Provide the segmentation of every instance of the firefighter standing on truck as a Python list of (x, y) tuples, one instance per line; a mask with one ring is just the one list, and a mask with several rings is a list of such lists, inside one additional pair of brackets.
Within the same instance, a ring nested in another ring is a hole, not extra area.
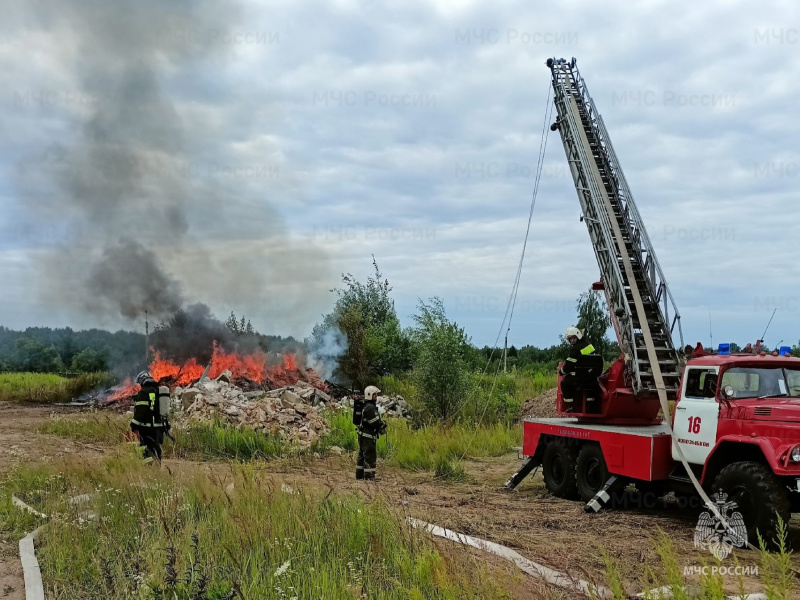
[[(377, 438), (386, 431), (386, 424), (381, 418), (376, 402), (380, 390), (374, 386), (368, 386), (365, 390), (362, 408), (358, 406), (358, 402), (354, 403), (354, 422), (358, 419), (357, 427), (358, 431), (359, 449), (356, 471), (356, 480), (375, 480), (377, 463)], [(361, 408), (360, 414), (356, 413), (358, 408)]]
[(141, 388), (135, 399), (133, 416), (130, 426), (131, 430), (138, 434), (140, 444), (144, 449), (145, 462), (151, 462), (155, 459), (161, 461), (162, 454), (161, 445), (163, 441), (165, 430), (169, 428), (169, 424), (167, 418), (161, 414), (159, 402), (159, 385), (148, 371), (141, 371), (137, 377), (137, 382)]
[[(578, 382), (577, 369), (581, 366), (581, 362), (584, 357), (595, 353), (595, 349), (587, 340), (583, 339), (583, 333), (576, 327), (568, 327), (566, 331), (565, 336), (570, 346), (569, 354), (559, 373), (564, 376), (561, 385), (562, 398), (565, 403), (572, 403), (574, 400), (574, 394)], [(594, 397), (587, 397), (587, 402), (595, 401)]]

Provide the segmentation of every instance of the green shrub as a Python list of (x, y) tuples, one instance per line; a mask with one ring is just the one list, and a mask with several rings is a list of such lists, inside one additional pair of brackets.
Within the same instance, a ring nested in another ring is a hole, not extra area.
[(413, 338), (417, 348), (417, 359), (414, 366), (413, 377), (419, 401), (433, 418), (440, 420), (447, 420), (456, 416), (466, 399), (469, 388), (469, 362), (472, 352), (469, 340), (463, 329), (456, 323), (448, 320), (441, 298), (432, 298), (427, 304), (420, 300), (418, 307), (419, 314), (413, 316), (416, 326), (413, 332)]

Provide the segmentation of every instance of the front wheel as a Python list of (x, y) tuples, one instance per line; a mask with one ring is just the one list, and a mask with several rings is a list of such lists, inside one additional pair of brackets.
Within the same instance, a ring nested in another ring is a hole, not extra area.
[(592, 443), (588, 443), (583, 446), (578, 456), (576, 471), (577, 488), (580, 495), (584, 502), (588, 502), (593, 499), (598, 492), (604, 487), (609, 478), (609, 474), (602, 451), (599, 445)]
[(779, 518), (787, 524), (791, 516), (788, 495), (778, 479), (766, 465), (750, 461), (743, 461), (730, 464), (722, 469), (714, 480), (712, 492), (716, 493), (721, 490), (727, 497), (727, 502), (735, 502), (735, 506), (730, 513), (740, 512), (747, 532), (749, 544), (759, 546), (759, 534), (768, 545), (774, 545), (778, 532), (778, 524)]

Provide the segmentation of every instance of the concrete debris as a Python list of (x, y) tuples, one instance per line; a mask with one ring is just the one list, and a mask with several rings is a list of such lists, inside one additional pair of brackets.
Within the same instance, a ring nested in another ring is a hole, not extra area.
[(233, 426), (250, 428), (269, 434), (279, 434), (291, 444), (306, 448), (310, 446), (328, 431), (328, 426), (315, 407), (304, 403), (300, 396), (288, 390), (279, 398), (269, 397), (263, 392), (246, 394), (239, 388), (217, 377), (217, 380), (206, 380), (189, 389), (176, 388), (174, 394), (176, 398), (176, 406), (181, 409), (175, 420), (176, 427), (187, 426), (196, 423), (206, 423), (218, 420)]
[(222, 382), (230, 384), (233, 378), (233, 373), (229, 370), (225, 370), (214, 380), (218, 382)]
[[(410, 410), (408, 404), (402, 396), (379, 396), (376, 403), (383, 417), (390, 417), (410, 419)], [(343, 407), (347, 407), (352, 409), (354, 402), (352, 398), (344, 398), (339, 402)]]
[[(187, 388), (176, 387), (173, 392), (173, 404), (178, 411), (173, 420), (176, 427), (190, 426), (194, 423), (206, 423), (218, 420), (233, 426), (250, 428), (269, 434), (279, 434), (287, 441), (302, 448), (307, 448), (328, 432), (328, 426), (321, 414), (326, 411), (352, 410), (353, 398), (347, 397), (338, 399), (306, 382), (300, 382), (268, 391), (243, 391), (231, 378), (230, 373), (226, 371), (215, 379), (206, 379)], [(385, 417), (410, 418), (409, 406), (401, 396), (378, 396), (377, 405)]]

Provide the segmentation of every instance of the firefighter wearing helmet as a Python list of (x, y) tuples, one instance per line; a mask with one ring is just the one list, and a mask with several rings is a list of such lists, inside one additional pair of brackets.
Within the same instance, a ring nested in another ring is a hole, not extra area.
[(386, 423), (381, 418), (376, 402), (380, 390), (375, 386), (368, 386), (364, 392), (364, 403), (357, 425), (359, 445), (359, 451), (356, 470), (356, 480), (375, 480), (377, 464), (377, 441), (380, 435), (386, 432)]
[[(570, 346), (569, 354), (560, 370), (560, 374), (564, 376), (561, 383), (562, 398), (565, 403), (570, 404), (574, 401), (574, 396), (577, 383), (577, 368), (580, 367), (584, 357), (595, 353), (595, 349), (584, 337), (582, 332), (576, 327), (568, 327), (565, 334), (566, 339)], [(594, 397), (587, 397), (587, 402), (595, 401)]]
[(142, 371), (137, 376), (136, 380), (140, 387), (135, 399), (133, 415), (130, 425), (131, 430), (137, 434), (141, 445), (144, 449), (145, 461), (161, 460), (162, 454), (161, 445), (163, 441), (165, 430), (169, 425), (167, 418), (161, 414), (159, 406), (159, 385), (148, 371)]

